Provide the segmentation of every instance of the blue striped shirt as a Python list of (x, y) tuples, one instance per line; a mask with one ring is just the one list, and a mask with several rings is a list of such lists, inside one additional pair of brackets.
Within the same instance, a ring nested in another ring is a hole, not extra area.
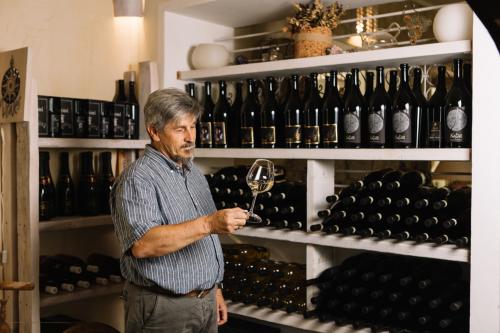
[(148, 144), (143, 156), (130, 165), (118, 178), (111, 192), (111, 211), (116, 234), (119, 240), (122, 252), (120, 261), (122, 273), (126, 279), (139, 286), (147, 286), (156, 285), (176, 293), (184, 294), (193, 290), (210, 288), (216, 283), (222, 281), (224, 260), (220, 243), (217, 235), (209, 235), (175, 252), (159, 257), (137, 258), (132, 255), (131, 248), (147, 231), (155, 226), (177, 224), (213, 213), (216, 209), (206, 179), (199, 169), (191, 161), (183, 168)]

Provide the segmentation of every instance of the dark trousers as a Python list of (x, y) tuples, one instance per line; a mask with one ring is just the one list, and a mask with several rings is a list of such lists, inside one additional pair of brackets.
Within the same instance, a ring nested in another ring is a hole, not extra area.
[(126, 283), (123, 295), (125, 302), (125, 322), (126, 328), (125, 333), (158, 333), (162, 332), (169, 333), (217, 333), (217, 310), (215, 298), (215, 287), (203, 298), (199, 298), (186, 296), (182, 297), (173, 297), (162, 294), (155, 293), (145, 289), (136, 286), (130, 283)]

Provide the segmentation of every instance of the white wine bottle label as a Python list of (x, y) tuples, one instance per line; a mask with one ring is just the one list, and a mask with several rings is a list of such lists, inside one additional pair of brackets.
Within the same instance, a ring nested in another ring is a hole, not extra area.
[(275, 144), (276, 142), (276, 130), (274, 126), (266, 127), (262, 126), (261, 129), (261, 138), (262, 144), (266, 144), (268, 145)]
[(323, 140), (324, 143), (337, 143), (338, 141), (338, 133), (337, 124), (323, 124), (322, 127), (322, 133), (321, 133)]
[(293, 144), (300, 144), (301, 142), (301, 126), (299, 125), (288, 125), (286, 126), (285, 127), (285, 137), (286, 143)]
[(382, 114), (382, 110), (376, 111), (369, 114), (368, 119), (368, 139), (370, 143), (381, 143), (385, 142), (384, 119), (380, 114)]
[(253, 127), (241, 127), (241, 144), (246, 145), (253, 145), (254, 143), (254, 134)]
[(448, 142), (461, 142), (465, 141), (465, 131), (464, 131), (467, 126), (468, 120), (467, 115), (462, 107), (452, 107), (448, 112), (446, 118), (446, 123), (448, 131)]
[(224, 145), (227, 143), (226, 132), (226, 123), (224, 122), (214, 122), (214, 144), (219, 145)]
[(38, 100), (38, 128), (39, 136), (48, 136), (49, 134), (49, 121), (48, 102), (48, 98), (46, 97), (39, 97)]
[(210, 122), (200, 122), (200, 143), (203, 145), (208, 145), (212, 144), (212, 123)]
[[(88, 127), (88, 131), (87, 136), (89, 137), (98, 138), (100, 135), (100, 122), (99, 122), (101, 111), (102, 103), (95, 101), (90, 101), (88, 106), (87, 123)], [(122, 128), (117, 130), (121, 131), (121, 137), (124, 137), (123, 126), (123, 121), (121, 124)], [(121, 106), (124, 108), (124, 105)], [(122, 116), (123, 118), (123, 111)]]
[(320, 142), (320, 131), (319, 126), (304, 126), (304, 143), (307, 144), (319, 144)]
[(394, 113), (392, 121), (393, 128), (394, 134), (394, 142), (399, 143), (407, 143), (405, 144), (411, 143), (411, 132), (410, 123), (409, 110), (398, 110), (398, 111)]

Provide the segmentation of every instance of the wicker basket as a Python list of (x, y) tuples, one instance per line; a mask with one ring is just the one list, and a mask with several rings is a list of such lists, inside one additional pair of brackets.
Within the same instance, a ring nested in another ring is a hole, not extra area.
[(295, 58), (311, 57), (316, 56), (321, 56), (326, 54), (326, 49), (332, 46), (332, 33), (330, 29), (325, 27), (316, 27), (302, 30), (294, 35), (295, 43)]

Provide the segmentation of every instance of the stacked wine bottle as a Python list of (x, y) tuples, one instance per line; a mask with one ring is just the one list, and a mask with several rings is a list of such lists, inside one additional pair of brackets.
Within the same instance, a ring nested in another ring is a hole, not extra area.
[(364, 253), (347, 259), (340, 265), (327, 269), (316, 278), (308, 283), (314, 283), (319, 289), (318, 294), (310, 300), (315, 305), (315, 309), (305, 313), (305, 317), (315, 317), (324, 322), (334, 321), (336, 326), (353, 325), (355, 329), (371, 328), (373, 332), (387, 331), (394, 332), (420, 332), (463, 333), (468, 332), (469, 304), (469, 284), (464, 278), (460, 264), (451, 262), (382, 254)]
[(318, 216), (324, 219), (322, 223), (310, 226), (311, 231), (323, 231), (327, 233), (335, 233), (365, 237), (374, 237), (381, 239), (412, 240), (418, 242), (430, 242), (438, 244), (454, 244), (459, 247), (469, 246), (470, 242), (471, 214), (470, 210), (471, 200), (471, 187), (464, 187), (453, 191), (446, 187), (437, 188), (427, 185), (429, 179), (421, 172), (416, 170), (408, 171), (404, 173), (399, 170), (387, 169), (382, 169), (370, 173), (361, 180), (356, 181), (336, 194), (326, 197), (329, 207), (318, 212)]
[[(278, 167), (275, 170), (275, 179), (273, 187), (270, 191), (259, 194), (253, 211), (263, 218), (263, 222), (259, 224), (251, 224), (256, 227), (263, 226), (278, 228), (286, 228), (294, 230), (306, 230), (306, 225), (305, 221), (306, 215), (306, 209), (305, 205), (306, 199), (306, 188), (305, 184), (286, 180), (284, 176), (285, 172), (282, 168)], [(246, 166), (238, 166), (234, 167), (226, 167), (213, 174), (207, 174), (206, 177), (209, 183), (212, 194), (218, 209), (238, 207), (248, 210), (252, 199), (252, 194), (248, 187), (245, 178), (249, 168)]]
[(260, 307), (268, 307), (283, 310), (289, 313), (296, 312), (304, 313), (306, 306), (305, 265), (276, 261), (269, 259), (270, 255), (269, 251), (265, 248), (247, 244), (223, 245), (225, 262), (224, 291), (225, 297), (233, 301), (248, 304), (254, 304)]
[(93, 285), (107, 285), (111, 282), (116, 283), (122, 282), (119, 260), (103, 254), (94, 253), (89, 255), (86, 261), (78, 257), (70, 255), (62, 254), (51, 256), (40, 256), (40, 291), (49, 294), (56, 294), (62, 290), (71, 292), (78, 288), (89, 288)]
[[(204, 148), (385, 148), (463, 148), (471, 146), (472, 111), (470, 77), (471, 65), (464, 66), (462, 59), (454, 59), (454, 80), (450, 90), (446, 90), (446, 66), (438, 66), (438, 77), (435, 91), (428, 101), (424, 95), (422, 85), (422, 70), (416, 67), (413, 72), (413, 86), (410, 86), (410, 65), (400, 64), (400, 83), (397, 87), (397, 70), (390, 70), (389, 90), (385, 88), (384, 66), (376, 66), (376, 86), (374, 90), (374, 73), (367, 70), (364, 95), (360, 89), (360, 69), (354, 68), (346, 75), (343, 94), (341, 96), (337, 82), (338, 71), (333, 70), (326, 76), (324, 94), (320, 97), (318, 73), (311, 73), (306, 81), (306, 87), (300, 94), (298, 74), (283, 80), (282, 99), (276, 99), (277, 85), (273, 77), (267, 77), (264, 82), (264, 100), (260, 102), (257, 81), (247, 78), (247, 93), (244, 102), (242, 96), (242, 82), (236, 82), (236, 97), (232, 106), (228, 101), (225, 81), (219, 81), (219, 95), (216, 105), (211, 98), (211, 82), (205, 82), (203, 102), (203, 113), (198, 124), (197, 146)], [(185, 87), (192, 97), (196, 98), (194, 83)]]
[(39, 152), (40, 161), (39, 176), (39, 217), (40, 221), (49, 220), (56, 216), (68, 216), (80, 214), (80, 215), (87, 216), (110, 213), (109, 198), (110, 192), (115, 179), (113, 173), (111, 163), (111, 152), (104, 152), (100, 153), (100, 170), (98, 178), (94, 171), (93, 153), (89, 151), (80, 153), (79, 162), (80, 171), (77, 192), (75, 190), (69, 167), (69, 154), (61, 151), (60, 156), (59, 174), (57, 186), (54, 185), (49, 167), (50, 157), (49, 152)]

